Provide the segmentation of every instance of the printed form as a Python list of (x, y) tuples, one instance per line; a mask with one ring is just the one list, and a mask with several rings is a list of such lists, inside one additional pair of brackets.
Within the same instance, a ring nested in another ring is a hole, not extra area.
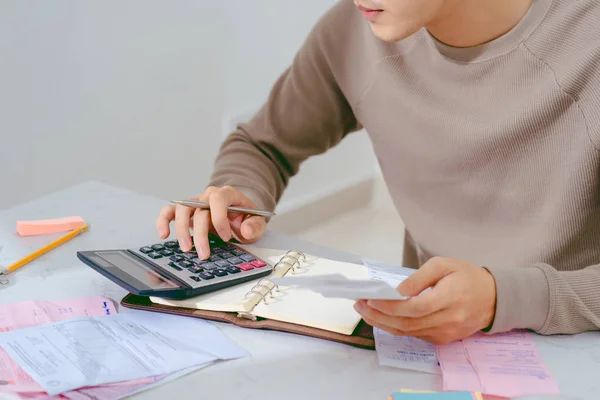
[(76, 318), (0, 334), (0, 345), (50, 396), (83, 387), (136, 379), (170, 373), (191, 367), (218, 361), (246, 357), (248, 353), (224, 335), (213, 325), (200, 319), (141, 311), (134, 311), (111, 316)]

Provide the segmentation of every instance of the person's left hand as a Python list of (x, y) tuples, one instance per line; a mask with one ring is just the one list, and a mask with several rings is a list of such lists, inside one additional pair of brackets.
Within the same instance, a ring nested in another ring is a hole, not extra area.
[[(494, 278), (486, 269), (466, 262), (446, 258), (436, 257), (431, 259), (398, 286), (398, 291), (405, 296), (412, 296), (407, 300), (359, 300), (355, 305), (356, 310), (368, 324), (382, 329), (394, 335), (416, 337), (434, 344), (445, 344), (462, 339), (490, 326), (494, 320), (496, 297), (496, 290)], [(430, 286), (431, 290), (421, 293)]]

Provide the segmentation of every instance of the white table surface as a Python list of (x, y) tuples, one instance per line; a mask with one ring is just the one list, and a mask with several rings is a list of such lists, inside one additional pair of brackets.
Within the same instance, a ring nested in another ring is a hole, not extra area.
[[(361, 399), (386, 400), (390, 393), (403, 388), (441, 390), (441, 376), (379, 366), (375, 352), (293, 334), (245, 329), (222, 323), (215, 323), (223, 332), (251, 352), (251, 357), (213, 365), (155, 389), (132, 396), (136, 399), (287, 399)], [(15, 221), (81, 215), (91, 226), (90, 231), (63, 245), (14, 273), (9, 286), (0, 288), (0, 303), (34, 300), (51, 300), (98, 295), (110, 297), (118, 303), (126, 292), (79, 261), (75, 255), (78, 250), (129, 248), (159, 241), (154, 225), (157, 214), (166, 201), (95, 182), (88, 182), (0, 212), (0, 263), (7, 263), (25, 254), (30, 249), (49, 241), (48, 237), (20, 238), (15, 232)], [(540, 352), (556, 379), (563, 394), (574, 399), (600, 399), (600, 331), (573, 336), (535, 337)], [(358, 256), (341, 252), (268, 231), (256, 246), (281, 249), (297, 248), (316, 255), (346, 261), (360, 262)]]

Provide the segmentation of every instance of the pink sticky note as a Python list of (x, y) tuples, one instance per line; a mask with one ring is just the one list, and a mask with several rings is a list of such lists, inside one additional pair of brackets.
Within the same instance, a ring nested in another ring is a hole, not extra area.
[[(111, 315), (118, 313), (111, 299), (99, 296), (98, 297), (82, 298), (48, 302), (40, 301), (32, 301), (17, 303), (0, 304), (0, 332), (10, 331), (62, 320), (74, 317)], [(45, 391), (24, 371), (20, 368), (4, 350), (0, 348), (0, 380), (7, 382), (9, 384), (0, 386), (0, 392), (40, 393)]]
[(17, 233), (21, 236), (41, 235), (62, 232), (73, 230), (78, 228), (85, 224), (85, 221), (79, 216), (71, 216), (69, 217), (41, 220), (17, 221), (16, 228)]

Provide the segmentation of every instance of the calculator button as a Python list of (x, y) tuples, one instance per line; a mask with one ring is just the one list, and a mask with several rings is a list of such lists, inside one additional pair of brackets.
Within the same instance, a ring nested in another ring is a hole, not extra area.
[(174, 254), (173, 251), (166, 249), (164, 250), (163, 250), (159, 252), (162, 256), (166, 257), (170, 256)]
[(241, 255), (240, 258), (245, 261), (247, 262), (251, 262), (251, 261), (255, 260), (255, 257), (254, 257), (250, 255), (246, 254), (247, 255)]
[(184, 260), (176, 264), (183, 268), (187, 268), (186, 269), (191, 267), (195, 265), (194, 264), (188, 261)]
[(197, 282), (199, 282), (202, 280), (199, 277), (195, 276), (190, 276), (189, 278)]
[(147, 246), (146, 246), (139, 248), (139, 251), (145, 254), (147, 254), (154, 251), (153, 250), (153, 249)]
[(208, 272), (203, 272), (198, 275), (199, 276), (203, 279), (207, 280), (215, 278), (214, 277), (214, 275), (207, 271)]
[(232, 250), (232, 253), (238, 256), (240, 256), (246, 254), (243, 250), (239, 249), (236, 249)]
[(163, 245), (159, 244), (154, 244), (156, 245), (152, 245), (151, 248), (156, 251), (160, 251), (165, 249), (165, 247)]
[(204, 264), (203, 267), (204, 268), (208, 270), (212, 270), (218, 268), (218, 266), (214, 263), (206, 263), (208, 264)]
[(163, 244), (166, 248), (168, 248), (173, 249), (178, 247), (178, 242), (174, 241), (168, 241)]
[(221, 252), (223, 253), (219, 253), (219, 256), (225, 259), (233, 257), (233, 254), (232, 254), (225, 252)]
[(173, 262), (170, 262), (168, 265), (174, 269), (178, 271), (182, 271), (183, 269), (178, 266)]
[(184, 258), (182, 256), (178, 255), (174, 255), (170, 257), (170, 260), (176, 262), (182, 261)]
[(232, 274), (238, 273), (241, 272), (241, 269), (237, 267), (233, 266), (231, 266), (226, 268), (226, 271)]
[(147, 256), (153, 259), (157, 259), (162, 257), (162, 255), (159, 255), (161, 254), (154, 252), (150, 252), (152, 253), (148, 253)]
[[(198, 267), (194, 267), (193, 270), (194, 273), (198, 274), (200, 273), (205, 272), (207, 271), (203, 268)], [(192, 269), (191, 267), (190, 270)]]
[(215, 275), (220, 277), (228, 275), (227, 271), (223, 269), (215, 269), (210, 272)]
[(242, 263), (238, 265), (237, 264), (237, 269), (238, 268), (244, 271), (248, 271), (254, 269), (254, 266), (249, 263)]
[(257, 268), (259, 268), (263, 267), (267, 265), (264, 261), (260, 260), (255, 260), (251, 262), (250, 263), (250, 264)]
[(209, 258), (210, 261), (213, 262), (223, 259), (221, 257), (215, 254), (212, 254)]
[(235, 265), (245, 262), (240, 258), (238, 257), (230, 257), (232, 258), (228, 258), (227, 260), (230, 264)]
[(178, 254), (182, 254), (184, 252), (178, 248), (175, 248), (173, 249), (174, 253)]
[(230, 264), (227, 260), (218, 260), (220, 261), (216, 261), (215, 263), (218, 267), (225, 268), (231, 265)]
[(182, 254), (184, 255), (182, 256), (189, 260), (191, 260), (195, 258), (197, 258), (197, 253), (192, 251)]
[(191, 262), (198, 266), (202, 266), (208, 263), (208, 261), (202, 260), (198, 259), (200, 258), (194, 258), (196, 259), (192, 259)]

